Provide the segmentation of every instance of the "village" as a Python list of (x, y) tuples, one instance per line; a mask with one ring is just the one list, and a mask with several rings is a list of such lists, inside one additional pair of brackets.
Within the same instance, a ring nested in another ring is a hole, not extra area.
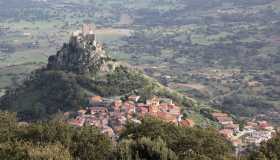
[[(176, 105), (171, 99), (154, 96), (151, 98), (144, 101), (139, 95), (130, 95), (125, 97), (105, 98), (96, 95), (88, 98), (89, 105), (84, 109), (78, 111), (72, 115), (68, 123), (74, 126), (80, 127), (85, 126), (94, 126), (100, 129), (102, 133), (106, 134), (113, 139), (117, 139), (127, 122), (141, 123), (141, 119), (146, 116), (151, 116), (166, 122), (185, 127), (194, 127), (196, 122), (183, 116), (181, 107)], [(212, 119), (214, 121), (219, 125), (218, 132), (229, 141), (230, 141), (239, 153), (251, 146), (259, 146), (261, 142), (271, 139), (276, 132), (273, 126), (271, 126), (268, 122), (263, 120), (261, 121), (254, 120), (248, 121), (241, 125), (235, 120), (229, 114), (217, 111), (211, 111), (208, 118)], [(102, 45), (96, 42), (94, 33), (95, 27), (89, 24), (84, 24), (81, 30), (74, 32), (70, 43), (77, 43), (80, 39), (85, 38), (96, 47), (96, 51), (102, 52)], [(86, 47), (87, 43), (82, 43), (82, 47)], [(232, 73), (234, 76), (236, 73)]]
[[(154, 117), (163, 121), (184, 127), (193, 127), (197, 124), (191, 119), (184, 119), (180, 107), (173, 103), (171, 99), (157, 97), (155, 96), (143, 103), (139, 101), (141, 97), (136, 95), (131, 95), (124, 99), (116, 98), (117, 99), (104, 98), (97, 96), (93, 96), (89, 98), (90, 107), (77, 111), (76, 116), (68, 121), (69, 124), (77, 127), (88, 126), (94, 126), (100, 129), (102, 133), (106, 134), (113, 139), (117, 139), (122, 130), (127, 122), (141, 123), (141, 119), (146, 116)], [(229, 114), (221, 112), (212, 112), (211, 115), (213, 120), (217, 122), (220, 126), (219, 133), (229, 141), (232, 143), (238, 153), (240, 153), (252, 146), (259, 146), (262, 142), (267, 141), (273, 137), (276, 132), (275, 128), (266, 121), (255, 121), (257, 120), (248, 121), (243, 125), (237, 123)]]
[(217, 121), (221, 126), (221, 128), (219, 131), (220, 134), (232, 143), (235, 148), (236, 152), (236, 154), (239, 154), (245, 152), (248, 148), (260, 146), (261, 142), (265, 142), (272, 138), (275, 134), (276, 136), (276, 132), (275, 128), (266, 121), (265, 120), (257, 121), (254, 119), (250, 121), (248, 121), (244, 124), (240, 124), (234, 123), (233, 119), (229, 114), (220, 112), (214, 112), (211, 114), (213, 119)]
[(141, 123), (140, 119), (146, 116), (151, 116), (167, 122), (173, 123), (179, 125), (186, 127), (192, 127), (196, 124), (190, 119), (182, 119), (181, 108), (173, 103), (171, 99), (164, 98), (160, 98), (155, 96), (152, 98), (147, 100), (146, 103), (139, 103), (140, 96), (132, 95), (125, 100), (115, 99), (109, 99), (103, 98), (99, 96), (92, 96), (89, 100), (91, 107), (77, 111), (77, 116), (73, 119), (69, 120), (69, 124), (74, 126), (81, 127), (87, 125), (94, 126), (100, 129), (102, 133), (106, 134), (113, 139), (116, 139), (123, 128), (127, 121), (131, 121), (137, 123)]

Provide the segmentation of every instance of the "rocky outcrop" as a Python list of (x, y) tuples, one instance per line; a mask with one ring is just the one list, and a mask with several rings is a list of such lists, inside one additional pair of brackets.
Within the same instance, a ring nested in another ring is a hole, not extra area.
[(94, 73), (101, 71), (105, 72), (114, 69), (116, 64), (112, 60), (105, 52), (102, 48), (102, 45), (97, 42), (95, 35), (92, 31), (87, 32), (77, 31), (72, 34), (69, 43), (65, 43), (61, 49), (57, 53), (57, 54), (49, 57), (48, 62), (47, 69), (52, 70), (62, 70), (77, 73), (77, 74)]

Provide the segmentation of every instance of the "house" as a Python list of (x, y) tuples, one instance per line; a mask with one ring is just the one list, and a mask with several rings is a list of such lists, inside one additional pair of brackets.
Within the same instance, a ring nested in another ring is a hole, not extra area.
[(103, 100), (101, 96), (93, 96), (89, 98), (90, 104), (95, 105), (93, 104), (100, 103), (103, 101)]
[(112, 104), (112, 102), (113, 104), (115, 100), (110, 98), (102, 98), (102, 103), (101, 101), (100, 106), (106, 107), (110, 107)]
[(159, 106), (159, 110), (163, 112), (168, 112), (169, 108), (168, 104), (166, 103), (161, 103)]
[(102, 113), (108, 113), (108, 109), (104, 107), (90, 107), (89, 109), (91, 114)]
[(265, 129), (263, 130), (271, 131), (275, 131), (273, 126), (268, 126), (262, 129)]
[(177, 116), (176, 115), (165, 112), (157, 112), (155, 115), (156, 117), (162, 120), (167, 122), (171, 122), (177, 124)]
[(173, 104), (170, 104), (169, 103), (167, 112), (178, 115), (180, 115), (181, 111), (181, 108)]
[(258, 121), (258, 124), (259, 128), (264, 129), (269, 126), (268, 122), (266, 121)]
[(232, 130), (236, 133), (238, 133), (240, 130), (239, 131), (240, 127), (239, 129), (239, 124), (226, 124), (222, 126), (224, 127), (222, 128), (227, 129), (231, 129)]
[(254, 144), (258, 146), (259, 146), (261, 142), (266, 141), (272, 138), (272, 132), (268, 131), (256, 131), (256, 130), (252, 132), (247, 136), (245, 138), (245, 142), (249, 144)]
[(246, 125), (246, 127), (245, 125), (243, 130), (249, 133), (250, 133), (255, 131), (255, 127), (250, 126)]
[(110, 125), (113, 126), (121, 126), (125, 124), (127, 120), (127, 118), (120, 113), (112, 113), (110, 117)]
[(68, 123), (71, 125), (75, 126), (80, 127), (84, 126), (85, 120), (85, 118), (83, 117), (78, 116), (78, 117), (75, 118), (77, 119), (70, 120)]
[(98, 127), (98, 128), (102, 127), (101, 121), (97, 118), (95, 117), (91, 117), (86, 119), (86, 124), (92, 126)]
[(228, 114), (219, 112), (215, 112), (211, 114), (213, 118), (214, 116), (214, 118), (221, 117), (228, 117)]
[(114, 100), (113, 104), (112, 102), (112, 107), (114, 111), (119, 111), (122, 105), (122, 101), (120, 100)]
[(218, 117), (216, 118), (219, 123), (223, 125), (233, 124), (233, 119), (230, 117)]
[(78, 115), (85, 115), (87, 111), (87, 110), (82, 109), (78, 111)]
[(231, 141), (234, 147), (237, 147), (242, 145), (242, 140), (238, 139), (235, 139)]
[(127, 113), (130, 114), (132, 114), (136, 112), (135, 104), (134, 103), (130, 101), (126, 101), (124, 104), (122, 109)]
[(252, 128), (254, 128), (258, 126), (258, 124), (254, 122), (248, 122), (245, 124), (249, 127), (250, 126)]
[(119, 112), (110, 112), (110, 118), (117, 119), (115, 118), (119, 118), (124, 115), (122, 114), (124, 113)]
[(140, 96), (132, 95), (128, 97), (128, 99), (129, 101), (138, 102), (140, 98)]
[(218, 132), (224, 137), (228, 139), (231, 139), (229, 138), (233, 137), (233, 130), (229, 129), (223, 129)]
[(143, 107), (148, 108), (149, 105), (142, 103), (137, 103), (137, 107)]
[(107, 117), (102, 117), (104, 118), (100, 118), (100, 122), (104, 127), (104, 125), (108, 125), (109, 121), (109, 118)]
[(194, 127), (195, 123), (194, 124), (193, 120), (189, 119), (186, 119), (179, 122), (179, 124), (180, 126), (185, 127)]
[(140, 116), (142, 116), (146, 115), (149, 111), (147, 107), (142, 106), (138, 107), (140, 106), (137, 106), (136, 111)]
[(148, 106), (144, 104), (140, 103), (141, 104), (137, 104), (136, 108), (136, 112), (141, 114), (145, 114), (149, 112)]
[(159, 111), (164, 112), (168, 112), (173, 114), (177, 114), (177, 115), (181, 113), (181, 108), (177, 106), (174, 104), (161, 103), (160, 105), (159, 103), (158, 109)]

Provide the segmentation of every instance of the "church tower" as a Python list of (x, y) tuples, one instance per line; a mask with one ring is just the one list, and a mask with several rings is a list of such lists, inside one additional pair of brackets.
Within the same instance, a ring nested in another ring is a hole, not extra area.
[(149, 100), (147, 100), (147, 105), (149, 106), (148, 109), (149, 107), (149, 112), (156, 113), (159, 111), (159, 98), (155, 96), (151, 99)]

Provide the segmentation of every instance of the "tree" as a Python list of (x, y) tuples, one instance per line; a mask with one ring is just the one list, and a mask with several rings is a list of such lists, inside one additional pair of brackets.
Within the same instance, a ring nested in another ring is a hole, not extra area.
[(0, 159), (3, 160), (36, 160), (40, 159), (45, 160), (72, 160), (71, 154), (70, 154), (68, 150), (58, 143), (54, 144), (39, 144), (35, 145), (29, 142), (15, 142), (13, 143), (4, 143), (0, 144)]
[[(175, 152), (179, 159), (182, 159), (194, 157), (204, 157), (204, 159), (208, 159), (223, 160), (226, 158), (231, 159), (232, 157), (233, 149), (229, 142), (224, 139), (213, 129), (207, 128), (208, 129), (196, 128), (186, 128), (180, 127), (170, 123), (166, 123), (156, 119), (148, 117), (143, 119), (141, 124), (130, 123), (126, 126), (126, 130), (121, 134), (120, 139), (132, 139), (136, 141), (144, 137), (150, 138), (151, 140), (155, 140), (159, 138), (163, 140), (166, 144), (168, 148)], [(191, 152), (191, 157), (189, 156)]]
[(261, 152), (255, 152), (251, 153), (250, 158), (249, 156), (248, 160), (267, 160), (266, 156)]
[(10, 141), (15, 135), (15, 133), (17, 128), (16, 117), (16, 113), (14, 113), (4, 112), (0, 111), (0, 143), (5, 141)]
[(15, 114), (6, 112), (0, 112), (0, 117), (2, 121), (0, 123), (0, 130), (1, 136), (0, 147), (0, 159), (6, 159), (1, 157), (8, 157), (10, 156), (14, 158), (7, 158), (8, 160), (12, 159), (17, 160), (25, 159), (27, 160), (32, 159), (30, 160), (44, 159), (57, 160), (61, 159), (66, 160), (70, 159), (91, 160), (103, 160), (107, 158), (111, 153), (113, 148), (111, 139), (105, 135), (101, 133), (99, 129), (89, 126), (87, 127), (77, 128), (70, 126), (64, 121), (60, 120), (56, 120), (45, 122), (40, 122), (19, 126), (15, 119), (16, 115)]
[(107, 158), (111, 153), (112, 149), (112, 144), (110, 139), (104, 135), (100, 133), (100, 131), (93, 127), (89, 126), (90, 127), (84, 127), (79, 130), (78, 129), (72, 138), (72, 142), (70, 148), (70, 150), (74, 157), (81, 160), (103, 160)]
[(138, 140), (135, 141), (131, 139), (121, 141), (118, 145), (115, 159), (120, 160), (177, 160), (178, 158), (174, 152), (168, 148), (166, 144), (163, 140), (159, 138), (154, 140), (152, 140), (149, 138), (143, 137)]

